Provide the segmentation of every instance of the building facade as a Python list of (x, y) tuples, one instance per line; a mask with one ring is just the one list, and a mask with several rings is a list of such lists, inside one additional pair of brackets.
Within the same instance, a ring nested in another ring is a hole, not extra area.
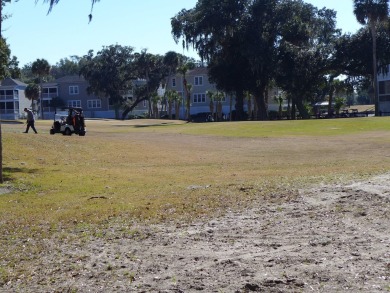
[(25, 97), (25, 90), (27, 86), (26, 84), (20, 81), (10, 78), (6, 78), (1, 82), (0, 91), (0, 111), (1, 119), (7, 119), (14, 120), (19, 119), (24, 117), (24, 108), (31, 108), (31, 101)]
[[(381, 74), (378, 74), (378, 84), (379, 104), (379, 111), (380, 115), (389, 116), (390, 116), (390, 75), (389, 73), (383, 74), (379, 73)], [(390, 68), (390, 64), (387, 71), (389, 72)]]
[[(4, 79), (0, 88), (0, 113), (4, 119), (19, 119), (24, 117), (24, 113), (23, 109), (26, 107), (36, 109), (38, 113), (37, 116), (46, 119), (52, 119), (56, 110), (63, 107), (83, 107), (85, 118), (121, 118), (122, 109), (118, 108), (111, 104), (108, 97), (101, 97), (88, 93), (87, 89), (89, 85), (85, 79), (77, 75), (61, 77), (53, 82), (43, 83), (41, 95), (43, 103), (43, 114), (39, 103), (33, 107), (32, 103), (25, 96), (24, 91), (27, 85), (19, 81), (11, 79)], [(161, 87), (158, 91), (158, 95), (162, 97), (166, 90), (174, 90), (181, 96), (181, 104), (178, 115), (173, 108), (173, 114), (180, 119), (187, 119), (186, 94), (184, 84), (191, 84), (190, 99), (190, 116), (202, 113), (211, 113), (210, 100), (207, 94), (208, 91), (215, 93), (217, 92), (216, 86), (209, 82), (208, 69), (203, 67), (199, 67), (189, 71), (184, 76), (178, 73), (168, 78), (167, 83), (164, 89)], [(218, 112), (216, 107), (220, 107), (223, 119), (230, 119), (229, 115), (235, 110), (235, 96), (222, 93), (222, 102), (217, 106), (214, 100), (214, 113)], [(148, 101), (142, 101), (128, 116), (145, 116), (151, 107), (149, 107)], [(123, 93), (123, 96), (130, 104), (133, 99), (133, 91), (128, 91)], [(271, 111), (274, 107), (275, 103), (272, 98), (274, 93), (270, 90), (268, 107)], [(254, 101), (244, 101), (244, 110), (254, 109)], [(166, 107), (162, 101), (157, 108), (160, 112), (163, 108), (166, 112)], [(134, 84), (139, 85), (145, 83), (146, 81), (139, 80)], [(160, 116), (167, 113), (158, 112)]]

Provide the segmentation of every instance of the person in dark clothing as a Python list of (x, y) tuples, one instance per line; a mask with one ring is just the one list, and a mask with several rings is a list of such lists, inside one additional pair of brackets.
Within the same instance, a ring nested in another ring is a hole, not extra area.
[(37, 132), (35, 128), (35, 122), (34, 115), (32, 111), (26, 108), (24, 108), (24, 110), (27, 114), (27, 123), (26, 121), (27, 126), (26, 131), (23, 133), (28, 133), (30, 127), (31, 127), (33, 131), (37, 134)]

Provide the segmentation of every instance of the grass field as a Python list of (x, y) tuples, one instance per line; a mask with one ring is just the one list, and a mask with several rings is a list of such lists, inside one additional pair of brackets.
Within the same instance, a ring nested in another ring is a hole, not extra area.
[(181, 122), (161, 120), (104, 121), (100, 120), (87, 121), (88, 134), (84, 137), (75, 136), (49, 135), (51, 121), (37, 121), (38, 134), (23, 134), (24, 124), (2, 123), (5, 187), (12, 191), (0, 196), (1, 228), (2, 235), (26, 232), (25, 228), (40, 233), (50, 227), (66, 227), (78, 224), (99, 224), (116, 219), (151, 221), (192, 219), (199, 216), (222, 212), (227, 209), (245, 207), (258, 198), (267, 198), (274, 200), (293, 197), (298, 189), (305, 185), (328, 181), (345, 180), (388, 171), (390, 167), (389, 147), (390, 143), (390, 118), (359, 118), (326, 120), (189, 124)]
[[(324, 183), (344, 184), (351, 180), (359, 180), (390, 171), (390, 119), (385, 117), (324, 120), (296, 121), (217, 123), (197, 124), (163, 120), (134, 120), (130, 121), (100, 120), (87, 121), (87, 135), (83, 137), (76, 136), (50, 135), (51, 121), (37, 121), (38, 134), (23, 134), (25, 125), (21, 123), (2, 123), (3, 161), (4, 183), (0, 190), (0, 286), (29, 286), (32, 279), (39, 288), (41, 283), (56, 280), (57, 260), (49, 261), (52, 255), (57, 255), (74, 270), (74, 260), (66, 257), (74, 250), (62, 251), (59, 244), (83, 243), (87, 244), (101, 238), (104, 243), (113, 243), (112, 239), (142, 237), (142, 231), (137, 231), (136, 221), (146, 226), (150, 223), (168, 223), (178, 225), (184, 221), (197, 221), (201, 217), (219, 217), (227, 211), (271, 204), (277, 208), (280, 204), (292, 202), (303, 188)], [(47, 277), (44, 271), (42, 280), (37, 279), (41, 263), (50, 266), (51, 277)], [(46, 251), (54, 248), (60, 251)]]

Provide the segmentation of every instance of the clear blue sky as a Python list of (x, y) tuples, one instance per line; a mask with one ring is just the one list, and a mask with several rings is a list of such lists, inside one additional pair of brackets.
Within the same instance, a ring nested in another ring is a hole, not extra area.
[[(135, 47), (136, 52), (146, 48), (150, 53), (162, 55), (171, 50), (196, 58), (197, 54), (192, 51), (183, 50), (181, 44), (176, 44), (171, 35), (170, 18), (174, 16), (183, 8), (189, 9), (195, 6), (197, 0), (102, 0), (94, 6), (92, 22), (88, 24), (88, 16), (91, 6), (90, 0), (61, 0), (47, 16), (48, 4), (40, 0), (36, 5), (34, 0), (20, 0), (7, 5), (5, 12), (13, 16), (3, 24), (3, 34), (11, 48), (12, 55), (16, 55), (22, 66), (39, 58), (47, 59), (51, 65), (62, 59), (73, 55), (84, 56), (91, 48), (95, 53), (105, 46), (116, 44)], [(360, 27), (354, 18), (352, 0), (305, 0), (318, 8), (326, 7), (337, 11), (338, 27), (345, 32), (354, 32)]]

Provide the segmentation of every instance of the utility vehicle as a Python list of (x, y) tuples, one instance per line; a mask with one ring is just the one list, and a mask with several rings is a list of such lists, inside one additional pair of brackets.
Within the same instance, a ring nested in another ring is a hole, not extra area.
[(50, 134), (54, 135), (56, 133), (61, 133), (64, 135), (69, 135), (76, 134), (80, 136), (85, 136), (86, 132), (85, 122), (82, 108), (71, 107), (62, 108), (62, 111), (56, 111), (54, 117), (54, 121), (51, 129), (50, 130)]

